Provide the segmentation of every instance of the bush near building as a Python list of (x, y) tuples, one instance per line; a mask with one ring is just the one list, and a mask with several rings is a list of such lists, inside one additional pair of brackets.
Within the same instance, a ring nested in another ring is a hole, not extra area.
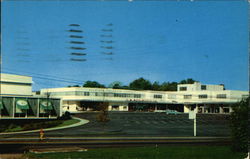
[(97, 121), (100, 122), (106, 123), (107, 122), (111, 119), (108, 118), (108, 105), (110, 105), (106, 102), (102, 102), (104, 103), (100, 103), (98, 106), (98, 110), (101, 112), (96, 116)]
[(234, 104), (232, 107), (233, 111), (231, 114), (231, 120), (232, 146), (232, 150), (238, 152), (242, 152), (247, 153), (248, 151), (248, 143), (249, 139), (248, 128), (248, 121), (249, 103), (249, 96), (247, 99), (243, 99), (238, 103)]
[(7, 120), (9, 119), (3, 120), (5, 119), (0, 120), (0, 132), (9, 132), (22, 131), (39, 129), (44, 128), (48, 128), (55, 127), (64, 123), (64, 122), (72, 119), (70, 113), (68, 112), (66, 112), (63, 116), (57, 119), (52, 119), (48, 120), (42, 119), (43, 120), (37, 119), (34, 120), (30, 119), (21, 119)]

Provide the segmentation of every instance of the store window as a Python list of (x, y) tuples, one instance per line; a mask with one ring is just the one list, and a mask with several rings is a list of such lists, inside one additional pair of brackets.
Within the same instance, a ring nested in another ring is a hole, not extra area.
[(208, 98), (207, 94), (203, 94), (198, 96), (200, 100), (201, 99), (205, 99)]
[(162, 95), (156, 94), (155, 93), (154, 98), (162, 98)]
[(217, 94), (218, 95), (215, 97), (219, 98), (223, 98), (221, 99), (227, 98), (226, 94)]
[(180, 87), (179, 90), (182, 91), (186, 91), (187, 89), (187, 87)]

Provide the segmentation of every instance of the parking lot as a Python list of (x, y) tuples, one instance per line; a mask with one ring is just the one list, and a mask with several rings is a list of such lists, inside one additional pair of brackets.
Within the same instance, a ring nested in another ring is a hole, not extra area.
[[(45, 132), (46, 137), (59, 137), (76, 136), (76, 137), (83, 136), (167, 136), (171, 137), (176, 136), (178, 137), (183, 136), (193, 136), (193, 120), (188, 119), (188, 114), (179, 114), (175, 115), (171, 114), (146, 112), (108, 112), (109, 121), (105, 123), (99, 122), (95, 119), (99, 112), (85, 112), (87, 113), (75, 114), (76, 118), (77, 117), (89, 120), (90, 122), (84, 125), (77, 127)], [(225, 136), (230, 136), (229, 119), (229, 115), (217, 114), (197, 114), (197, 136), (210, 136), (214, 137)], [(17, 136), (38, 136), (38, 133), (31, 133), (27, 134), (21, 134)]]

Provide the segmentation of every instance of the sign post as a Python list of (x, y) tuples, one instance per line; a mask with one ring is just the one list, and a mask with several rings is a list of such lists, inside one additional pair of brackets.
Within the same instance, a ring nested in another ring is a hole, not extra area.
[(194, 121), (194, 136), (196, 136), (196, 110), (192, 111), (189, 111), (189, 119), (193, 119)]

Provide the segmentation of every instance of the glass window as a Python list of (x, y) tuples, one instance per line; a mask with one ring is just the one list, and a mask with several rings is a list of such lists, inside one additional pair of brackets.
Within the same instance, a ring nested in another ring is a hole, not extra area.
[(104, 96), (109, 97), (113, 97), (114, 95), (114, 93), (104, 93)]
[(207, 94), (203, 94), (201, 95), (197, 96), (201, 99), (208, 98)]
[(103, 92), (95, 92), (95, 96), (103, 96)]
[(155, 93), (154, 98), (162, 98), (162, 95), (156, 94)]
[(206, 90), (207, 89), (206, 85), (201, 85), (201, 90)]
[(83, 92), (79, 91), (78, 92), (77, 90), (76, 95), (79, 96), (83, 95)]
[(217, 94), (217, 98), (226, 98), (226, 94)]
[(84, 92), (84, 96), (89, 96), (91, 94), (88, 92)]
[(187, 87), (180, 87), (180, 91), (186, 91), (187, 89)]
[(114, 93), (114, 97), (119, 97), (119, 94), (118, 93)]
[(134, 94), (134, 98), (141, 98), (141, 94)]

